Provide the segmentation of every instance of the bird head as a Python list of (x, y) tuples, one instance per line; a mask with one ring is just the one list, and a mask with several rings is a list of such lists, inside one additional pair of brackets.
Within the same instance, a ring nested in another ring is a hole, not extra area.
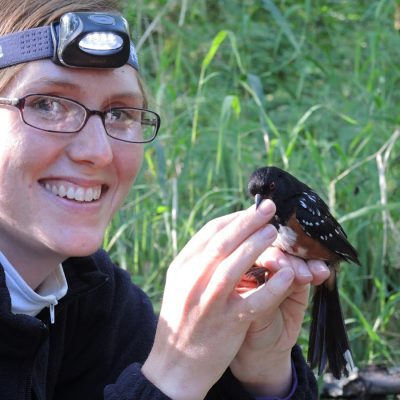
[(301, 191), (300, 182), (287, 172), (273, 166), (258, 168), (249, 178), (248, 188), (249, 194), (255, 198), (256, 209), (264, 199), (271, 199), (278, 206), (283, 201), (287, 200), (288, 194), (297, 194)]

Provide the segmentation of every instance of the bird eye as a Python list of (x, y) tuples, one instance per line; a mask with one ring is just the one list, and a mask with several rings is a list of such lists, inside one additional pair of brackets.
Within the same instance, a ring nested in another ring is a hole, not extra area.
[(276, 185), (275, 186), (275, 182), (271, 182), (269, 185), (269, 187), (271, 191), (275, 189)]

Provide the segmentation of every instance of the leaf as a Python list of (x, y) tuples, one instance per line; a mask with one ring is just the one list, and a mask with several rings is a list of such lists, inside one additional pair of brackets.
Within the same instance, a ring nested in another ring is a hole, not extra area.
[(213, 40), (209, 50), (202, 62), (202, 69), (205, 70), (209, 65), (213, 59), (218, 50), (220, 46), (228, 35), (228, 31), (223, 30), (218, 33)]
[(276, 6), (272, 0), (263, 0), (264, 8), (268, 10), (272, 15), (276, 22), (279, 26), (297, 52), (301, 51), (300, 50), (300, 45), (296, 39), (294, 34), (287, 22), (286, 18), (282, 14)]

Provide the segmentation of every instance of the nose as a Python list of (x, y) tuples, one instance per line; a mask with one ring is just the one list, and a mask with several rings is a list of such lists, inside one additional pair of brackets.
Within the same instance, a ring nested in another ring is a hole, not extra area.
[(97, 168), (103, 167), (111, 163), (113, 159), (113, 151), (110, 140), (112, 140), (106, 133), (101, 117), (98, 115), (91, 115), (85, 125), (70, 144), (68, 151), (69, 157), (76, 162), (89, 164)]

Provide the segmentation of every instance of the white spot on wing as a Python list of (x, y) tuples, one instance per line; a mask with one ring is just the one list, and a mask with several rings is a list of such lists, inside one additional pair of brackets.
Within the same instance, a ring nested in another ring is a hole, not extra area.
[(348, 254), (340, 251), (334, 251), (337, 253), (345, 257), (345, 258), (349, 258), (352, 257)]
[(307, 196), (311, 201), (315, 203), (316, 201), (317, 203), (317, 199), (315, 195), (313, 194), (311, 194), (307, 192), (303, 192), (303, 194)]

